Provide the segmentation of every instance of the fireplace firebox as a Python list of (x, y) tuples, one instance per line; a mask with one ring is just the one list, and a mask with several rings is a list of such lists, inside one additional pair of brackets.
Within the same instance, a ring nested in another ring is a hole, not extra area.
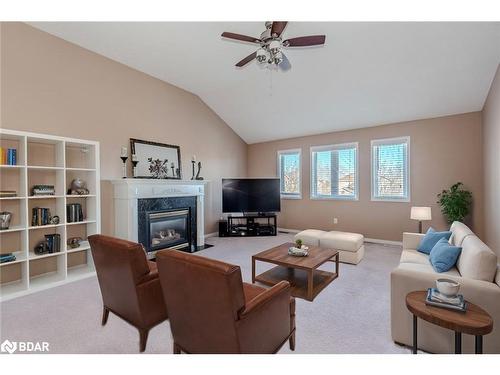
[(143, 244), (147, 252), (148, 258), (155, 258), (156, 252), (162, 249), (175, 249), (188, 252), (193, 252), (199, 250), (197, 247), (197, 224), (196, 226), (197, 210), (196, 197), (192, 196), (185, 197), (146, 198), (142, 199), (138, 199), (137, 209), (138, 233), (138, 242)]
[(148, 226), (147, 224), (148, 234), (147, 236), (150, 250), (154, 251), (167, 248), (174, 249), (181, 249), (189, 246), (191, 237), (190, 232), (190, 212), (189, 207), (185, 209), (180, 209), (148, 212), (147, 214)]

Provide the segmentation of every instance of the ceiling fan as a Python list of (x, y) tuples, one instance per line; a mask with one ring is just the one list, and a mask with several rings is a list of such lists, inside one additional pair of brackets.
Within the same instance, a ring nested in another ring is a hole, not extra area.
[(282, 48), (316, 46), (325, 44), (326, 35), (315, 35), (298, 37), (282, 40), (282, 34), (287, 24), (287, 21), (277, 21), (271, 22), (265, 22), (266, 30), (261, 34), (260, 38), (256, 38), (244, 35), (228, 32), (222, 32), (222, 37), (250, 43), (259, 44), (260, 48), (234, 65), (241, 68), (253, 60), (256, 59), (259, 64), (270, 66), (276, 66), (285, 71), (291, 69), (291, 64), (282, 50)]

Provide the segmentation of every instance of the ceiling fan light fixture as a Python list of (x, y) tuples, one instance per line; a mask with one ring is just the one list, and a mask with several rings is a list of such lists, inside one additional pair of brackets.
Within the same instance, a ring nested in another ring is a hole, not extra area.
[(274, 40), (269, 43), (268, 47), (270, 51), (273, 55), (279, 53), (281, 48), (281, 44), (278, 40)]
[(282, 71), (287, 71), (292, 67), (286, 55), (282, 53), (282, 48), (297, 47), (304, 47), (324, 45), (326, 36), (324, 35), (312, 35), (292, 38), (283, 40), (282, 35), (288, 23), (287, 21), (269, 21), (265, 23), (266, 29), (261, 35), (260, 39), (254, 38), (249, 36), (228, 32), (222, 32), (222, 37), (244, 42), (256, 43), (260, 45), (259, 49), (235, 64), (236, 67), (240, 68), (246, 65), (255, 59), (260, 67), (266, 67), (270, 69), (277, 69), (278, 65)]
[(281, 52), (278, 52), (273, 55), (274, 60), (273, 63), (277, 65), (279, 65), (283, 60), (283, 56)]
[(257, 52), (256, 58), (258, 63), (265, 63), (267, 60), (267, 54), (265, 50), (261, 48)]

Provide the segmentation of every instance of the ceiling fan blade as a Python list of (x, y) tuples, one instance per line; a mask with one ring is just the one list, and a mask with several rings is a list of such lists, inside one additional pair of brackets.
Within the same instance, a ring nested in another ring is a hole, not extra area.
[(236, 64), (235, 65), (235, 66), (240, 67), (242, 67), (251, 61), (256, 58), (257, 52), (255, 52), (250, 55), (246, 57), (240, 61)]
[(282, 53), (282, 55), (283, 61), (278, 65), (281, 70), (283, 71), (287, 71), (291, 69), (291, 65), (290, 62), (284, 53)]
[(236, 40), (241, 41), (247, 42), (260, 44), (261, 42), (261, 40), (260, 39), (244, 35), (228, 32), (224, 32), (220, 35), (223, 37)]
[(287, 22), (285, 21), (274, 21), (271, 28), (271, 35), (276, 34), (279, 38), (283, 32), (287, 24)]
[(286, 47), (299, 47), (308, 46), (323, 45), (325, 42), (326, 36), (324, 35), (310, 35), (312, 36), (307, 36), (299, 37), (288, 39), (283, 42), (283, 46)]

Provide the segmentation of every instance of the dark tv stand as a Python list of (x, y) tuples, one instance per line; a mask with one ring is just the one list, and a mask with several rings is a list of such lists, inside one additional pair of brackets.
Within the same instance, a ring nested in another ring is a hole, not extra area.
[(245, 214), (242, 216), (228, 216), (227, 226), (228, 237), (243, 237), (266, 236), (277, 236), (277, 215), (273, 213), (259, 213), (257, 214)]

